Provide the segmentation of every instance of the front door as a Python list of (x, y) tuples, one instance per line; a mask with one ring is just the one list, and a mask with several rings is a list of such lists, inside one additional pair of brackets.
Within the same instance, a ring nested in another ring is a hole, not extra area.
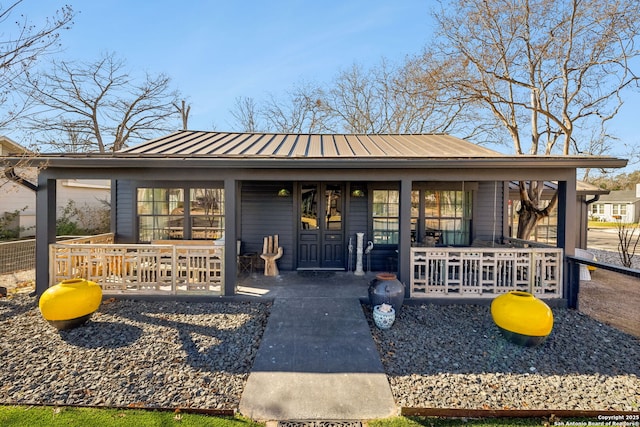
[(299, 217), (300, 215), (298, 238), (298, 269), (345, 269), (344, 252), (344, 190), (342, 184), (322, 183), (302, 183), (299, 188)]

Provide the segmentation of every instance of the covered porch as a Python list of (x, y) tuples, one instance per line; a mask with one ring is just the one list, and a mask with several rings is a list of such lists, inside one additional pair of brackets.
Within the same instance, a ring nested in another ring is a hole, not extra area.
[[(99, 284), (107, 296), (137, 296), (144, 295), (167, 296), (222, 296), (224, 289), (224, 250), (222, 245), (213, 245), (208, 242), (164, 242), (148, 244), (114, 244), (112, 233), (104, 235), (73, 239), (50, 245), (50, 286), (70, 278), (81, 277)], [(562, 298), (562, 249), (537, 247), (519, 248), (513, 247), (435, 247), (431, 248), (411, 247), (411, 275), (407, 284), (408, 298), (419, 299), (449, 298), (456, 299), (489, 299), (509, 291), (527, 291), (541, 298)], [(266, 296), (285, 281), (289, 285), (298, 283), (292, 276), (301, 282), (317, 284), (335, 277), (336, 270), (301, 270), (297, 272), (287, 271), (284, 276), (265, 277), (257, 266), (239, 273), (233, 295)], [(367, 269), (360, 276), (351, 271), (339, 271), (338, 281), (342, 282), (345, 288), (353, 288), (375, 278), (376, 272)]]
[[(139, 294), (236, 296), (242, 273), (238, 260), (244, 254), (260, 255), (264, 237), (277, 234), (284, 254), (277, 264), (282, 272), (331, 271), (354, 275), (358, 258), (357, 236), (362, 233), (365, 246), (371, 241), (371, 250), (361, 258), (366, 272), (393, 271), (406, 286), (406, 299), (487, 299), (510, 290), (528, 290), (546, 299), (566, 299), (571, 286), (563, 256), (575, 254), (576, 174), (577, 167), (622, 167), (625, 160), (605, 157), (560, 156), (556, 157), (506, 156), (446, 135), (316, 135), (234, 134), (183, 131), (110, 155), (50, 155), (47, 168), (40, 172), (38, 186), (37, 292), (41, 294), (50, 285), (69, 275), (83, 274), (101, 284), (107, 293)], [(112, 241), (108, 243), (67, 242), (61, 246), (55, 244), (55, 182), (70, 177), (81, 179), (112, 177)], [(549, 248), (509, 242), (509, 182), (539, 180), (558, 182), (557, 243)], [(203, 205), (211, 196), (212, 204)]]

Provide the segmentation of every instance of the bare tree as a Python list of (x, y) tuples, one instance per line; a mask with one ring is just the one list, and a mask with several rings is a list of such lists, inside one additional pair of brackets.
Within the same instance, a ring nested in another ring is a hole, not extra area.
[(621, 218), (618, 218), (616, 224), (618, 239), (618, 251), (620, 259), (623, 265), (628, 268), (633, 268), (633, 262), (637, 247), (640, 242), (640, 229), (638, 224), (627, 224), (623, 223)]
[(435, 87), (427, 84), (424, 74), (418, 72), (424, 69), (420, 67), (421, 58), (407, 60), (399, 66), (395, 66), (382, 59), (378, 65), (365, 69), (357, 65), (339, 73), (328, 90), (324, 102), (324, 107), (329, 118), (327, 122), (334, 131), (358, 133), (431, 133), (452, 132), (462, 129), (462, 124), (467, 123), (459, 116), (463, 113), (462, 105), (451, 101), (443, 103)]
[(177, 92), (171, 89), (169, 77), (162, 74), (156, 75), (146, 74), (144, 80), (139, 83), (126, 71), (124, 61), (109, 53), (102, 56), (98, 61), (90, 63), (54, 62), (52, 70), (38, 75), (27, 73), (26, 80), (29, 90), (33, 91), (37, 107), (31, 116), (28, 125), (31, 130), (41, 132), (43, 128), (48, 130), (47, 139), (39, 141), (64, 149), (69, 142), (69, 124), (73, 122), (73, 131), (76, 136), (92, 143), (91, 150), (101, 152), (116, 151), (126, 146), (130, 140), (143, 140), (148, 139), (158, 132), (165, 132), (170, 128), (169, 123), (177, 114), (174, 105), (177, 101)]
[(26, 16), (21, 14), (17, 17), (14, 16), (20, 13), (21, 0), (10, 2), (6, 7), (0, 6), (0, 103), (3, 113), (0, 117), (0, 127), (4, 127), (21, 115), (27, 103), (28, 97), (21, 97), (16, 90), (16, 79), (24, 72), (30, 69), (38, 58), (57, 47), (60, 30), (68, 29), (72, 22), (74, 12), (70, 6), (64, 6), (39, 26), (32, 24)]
[(259, 131), (258, 118), (258, 107), (256, 102), (253, 98), (247, 97), (243, 98), (239, 97), (235, 99), (235, 107), (230, 111), (235, 120), (237, 125), (240, 129), (238, 130), (245, 132), (255, 132)]
[[(586, 150), (578, 129), (593, 126), (604, 127), (617, 113), (622, 104), (623, 90), (639, 83), (628, 62), (640, 53), (635, 45), (640, 26), (640, 4), (637, 0), (604, 2), (593, 0), (525, 0), (517, 2), (506, 0), (459, 0), (435, 13), (439, 31), (442, 35), (435, 57), (451, 66), (441, 79), (453, 96), (473, 106), (481, 106), (492, 114), (495, 120), (509, 136), (516, 154), (546, 155), (553, 154), (569, 155)], [(519, 213), (518, 237), (526, 239), (540, 219), (549, 215), (557, 202), (556, 195), (546, 204), (542, 199), (542, 182), (520, 182), (521, 209)]]
[(421, 57), (398, 66), (392, 66), (383, 59), (379, 65), (366, 69), (356, 65), (338, 73), (334, 79), (324, 88), (313, 84), (299, 84), (283, 97), (270, 96), (267, 101), (259, 105), (251, 98), (238, 99), (232, 113), (243, 130), (252, 131), (259, 129), (288, 133), (315, 133), (336, 132), (359, 133), (418, 133), (451, 132), (462, 129), (469, 121), (461, 118), (463, 111), (462, 104), (451, 102), (444, 104), (432, 87), (425, 87), (424, 80), (417, 77)]
[(191, 105), (186, 105), (186, 100), (182, 100), (180, 106), (176, 103), (172, 104), (180, 115), (182, 122), (182, 130), (187, 130), (188, 128), (188, 120), (191, 108)]
[(267, 129), (287, 133), (324, 133), (330, 131), (330, 115), (322, 89), (309, 83), (304, 83), (296, 85), (293, 90), (287, 93), (283, 100), (271, 95), (264, 105), (261, 114), (266, 124)]

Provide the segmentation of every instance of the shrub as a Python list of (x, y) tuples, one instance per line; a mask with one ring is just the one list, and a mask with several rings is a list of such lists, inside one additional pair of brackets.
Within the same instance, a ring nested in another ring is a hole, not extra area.
[(56, 221), (56, 235), (84, 235), (99, 234), (109, 232), (110, 228), (110, 205), (108, 201), (104, 200), (100, 200), (103, 206), (90, 206), (86, 204), (80, 207), (76, 206), (75, 202), (70, 199), (66, 206), (62, 207)]

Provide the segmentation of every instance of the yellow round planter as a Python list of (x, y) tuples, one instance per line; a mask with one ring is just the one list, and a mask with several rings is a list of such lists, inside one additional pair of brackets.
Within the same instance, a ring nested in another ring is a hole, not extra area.
[(512, 291), (494, 298), (491, 305), (491, 313), (494, 321), (506, 339), (517, 344), (528, 346), (538, 345), (545, 341), (553, 327), (553, 313), (548, 305), (528, 292)]
[(80, 278), (76, 278), (63, 281), (51, 287), (44, 292), (39, 301), (39, 306), (42, 316), (51, 324), (59, 330), (70, 329), (79, 326), (88, 320), (95, 311), (99, 308), (102, 298), (102, 290), (96, 283)]

